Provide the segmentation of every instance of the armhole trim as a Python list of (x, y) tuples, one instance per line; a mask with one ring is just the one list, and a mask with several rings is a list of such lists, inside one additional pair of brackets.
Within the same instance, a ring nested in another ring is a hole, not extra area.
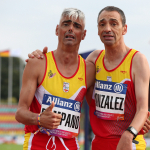
[(43, 78), (41, 82), (37, 87), (39, 87), (43, 82), (45, 78), (47, 70), (47, 58), (46, 54), (44, 54), (46, 59), (45, 72)]

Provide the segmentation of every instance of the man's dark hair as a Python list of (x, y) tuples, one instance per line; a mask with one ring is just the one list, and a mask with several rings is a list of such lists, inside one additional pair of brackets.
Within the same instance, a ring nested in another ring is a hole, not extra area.
[(105, 10), (106, 11), (116, 11), (120, 14), (122, 21), (122, 23), (123, 27), (126, 23), (126, 18), (124, 13), (120, 8), (113, 6), (109, 6), (105, 7), (100, 11), (98, 15), (97, 22), (98, 22), (99, 17), (101, 13)]

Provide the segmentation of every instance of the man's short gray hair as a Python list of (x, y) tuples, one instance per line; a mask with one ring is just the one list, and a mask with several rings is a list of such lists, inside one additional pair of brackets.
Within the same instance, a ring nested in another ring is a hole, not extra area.
[(63, 10), (60, 20), (64, 17), (68, 17), (66, 16), (71, 17), (72, 17), (76, 19), (79, 18), (80, 21), (84, 21), (83, 22), (85, 26), (85, 17), (84, 13), (80, 10), (75, 8), (67, 8)]

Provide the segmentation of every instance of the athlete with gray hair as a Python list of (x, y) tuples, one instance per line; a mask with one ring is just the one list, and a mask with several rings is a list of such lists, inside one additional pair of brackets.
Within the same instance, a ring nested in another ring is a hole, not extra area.
[(83, 12), (77, 9), (71, 8), (63, 11), (59, 24), (56, 27), (56, 34), (58, 37), (58, 42), (57, 49), (46, 54), (43, 59), (39, 60), (37, 58), (33, 59), (29, 59), (24, 71), (21, 91), (20, 95), (18, 108), (16, 114), (16, 120), (21, 123), (25, 124), (25, 139), (23, 147), (23, 150), (78, 150), (80, 147), (77, 138), (79, 131), (80, 119), (80, 115), (83, 99), (87, 90), (92, 84), (94, 81), (95, 73), (95, 69), (94, 64), (90, 63), (86, 63), (82, 57), (78, 55), (79, 46), (81, 41), (85, 38), (86, 34), (85, 25), (85, 18)]

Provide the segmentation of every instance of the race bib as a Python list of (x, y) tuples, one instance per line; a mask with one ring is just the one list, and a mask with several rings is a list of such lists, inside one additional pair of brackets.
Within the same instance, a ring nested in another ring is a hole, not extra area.
[(96, 109), (95, 114), (96, 112), (97, 117), (106, 120), (124, 120), (124, 110), (125, 100), (127, 88), (127, 84), (111, 82), (110, 81), (106, 81), (96, 80), (95, 87), (95, 99)]
[(49, 107), (54, 100), (55, 106), (52, 111), (54, 112), (62, 115), (62, 118), (60, 124), (57, 129), (49, 130), (51, 129), (46, 129), (46, 132), (45, 131), (44, 129), (43, 131), (39, 130), (43, 133), (44, 133), (48, 132), (52, 135), (64, 138), (72, 138), (77, 136), (79, 131), (80, 120), (81, 104), (80, 102), (74, 100), (68, 99), (63, 98), (47, 94), (44, 94), (41, 110), (41, 114), (47, 107)]

